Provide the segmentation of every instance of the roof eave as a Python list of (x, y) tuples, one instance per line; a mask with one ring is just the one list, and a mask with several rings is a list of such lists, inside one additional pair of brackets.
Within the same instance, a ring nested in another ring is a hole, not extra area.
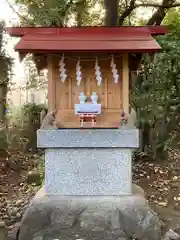
[[(38, 32), (38, 33), (49, 34), (54, 34), (58, 33), (61, 28), (53, 27), (9, 27), (5, 29), (7, 30), (6, 31), (10, 36), (15, 37), (21, 37), (27, 34), (30, 34)], [(139, 28), (139, 29), (143, 28), (149, 30), (149, 33), (153, 36), (160, 35), (164, 35), (168, 33), (169, 31), (167, 26), (122, 26), (112, 27), (98, 26), (96, 27), (82, 27), (81, 30), (89, 28), (89, 29), (102, 28), (100, 29), (115, 28), (121, 28), (121, 29), (125, 28), (132, 29)], [(77, 27), (73, 27), (70, 29), (80, 29)]]
[(90, 49), (83, 49), (77, 50), (79, 49), (71, 50), (63, 50), (65, 49), (59, 50), (45, 50), (39, 49), (41, 50), (35, 49), (37, 50), (19, 49), (15, 49), (15, 51), (20, 53), (21, 54), (25, 54), (32, 53), (32, 54), (36, 53), (39, 54), (37, 53), (43, 54), (41, 53), (48, 54), (54, 54), (63, 53), (80, 52), (95, 52), (93, 51), (100, 52), (105, 52), (103, 51), (110, 52), (116, 52), (116, 53), (120, 52), (125, 53), (125, 52), (130, 53), (148, 53), (153, 52), (153, 53), (161, 51), (161, 48), (152, 49), (152, 48), (150, 49), (108, 49), (102, 50), (94, 49), (88, 50)]

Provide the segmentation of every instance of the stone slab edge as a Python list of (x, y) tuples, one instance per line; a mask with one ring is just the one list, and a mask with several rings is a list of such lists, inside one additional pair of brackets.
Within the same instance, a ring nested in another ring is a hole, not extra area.
[[(44, 184), (37, 192), (32, 200), (32, 201), (37, 200), (43, 198), (56, 198), (61, 197), (65, 198), (68, 196), (64, 196), (60, 195), (62, 196), (52, 195), (48, 195)], [(145, 193), (143, 189), (139, 186), (133, 183), (132, 184), (132, 194), (131, 194), (128, 196), (137, 195), (143, 197), (145, 197)], [(106, 196), (89, 196), (92, 197), (97, 197), (95, 198), (100, 197), (108, 197)], [(79, 198), (84, 196), (78, 196)], [(76, 196), (71, 196), (72, 198)], [(118, 196), (114, 196), (112, 197), (117, 197)], [(126, 196), (122, 196), (120, 197), (124, 197)], [(70, 197), (69, 195), (68, 197)], [(111, 197), (113, 196), (109, 196)]]
[(130, 148), (134, 149), (139, 147), (139, 129), (86, 129), (80, 130), (82, 129), (50, 130), (41, 130), (41, 129), (37, 131), (37, 147), (40, 148)]

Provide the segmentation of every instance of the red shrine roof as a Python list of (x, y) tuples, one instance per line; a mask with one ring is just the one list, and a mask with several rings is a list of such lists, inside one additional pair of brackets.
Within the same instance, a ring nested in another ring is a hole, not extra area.
[(46, 52), (75, 51), (112, 51), (135, 52), (155, 52), (161, 49), (159, 45), (153, 37), (153, 36), (160, 35), (167, 33), (167, 28), (162, 26), (131, 27), (125, 26), (123, 27), (93, 27), (71, 28), (62, 28), (40, 27), (21, 27), (7, 28), (7, 32), (12, 36), (17, 37), (21, 37), (21, 39), (15, 47), (15, 50), (22, 53)]

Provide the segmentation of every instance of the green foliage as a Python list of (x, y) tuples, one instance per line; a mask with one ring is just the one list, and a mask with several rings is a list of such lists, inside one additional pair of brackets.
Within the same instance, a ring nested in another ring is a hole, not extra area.
[[(31, 1), (27, 0), (16, 0), (15, 2), (20, 5), (23, 10), (21, 14), (23, 17), (21, 20), (22, 25), (30, 25), (28, 24), (39, 26), (59, 26), (59, 27), (72, 25), (75, 26), (98, 26), (103, 24), (104, 20), (105, 13), (104, 8), (104, 0), (53, 0), (49, 1), (41, 0), (35, 0)], [(122, 14), (129, 4), (129, 2), (121, 0), (119, 3), (118, 14)], [(134, 19), (136, 13), (131, 13), (128, 17), (124, 22), (124, 25), (130, 25)]]
[(5, 24), (2, 20), (0, 23), (0, 84), (2, 84), (6, 86), (8, 85), (11, 75), (12, 71), (13, 59), (7, 55), (6, 50), (5, 52), (5, 47), (6, 41), (4, 40), (5, 28)]
[(5, 153), (7, 149), (7, 140), (6, 129), (5, 128), (1, 128), (0, 126), (0, 155), (3, 153)]
[(30, 20), (33, 25), (35, 22), (36, 26), (52, 26), (50, 25), (59, 26), (63, 26), (64, 24), (67, 20), (67, 16), (73, 5), (73, 1), (71, 0), (53, 0), (49, 1), (37, 0), (32, 1), (26, 0), (18, 0), (14, 1), (18, 4), (21, 4), (27, 7), (28, 11), (25, 16), (29, 21), (23, 23), (28, 25)]
[(8, 57), (6, 52), (5, 49), (4, 32), (5, 26), (4, 22), (1, 21), (0, 24), (0, 151), (1, 151), (5, 152), (7, 148), (7, 140), (5, 124), (5, 115), (6, 99), (8, 84), (9, 84), (12, 70), (12, 65), (13, 63), (12, 58)]
[(23, 106), (21, 110), (18, 114), (22, 121), (18, 121), (18, 117), (16, 117), (16, 122), (11, 124), (8, 129), (8, 143), (10, 151), (10, 152), (17, 151), (24, 151), (24, 152), (31, 149), (32, 151), (36, 151), (36, 132), (40, 127), (40, 113), (45, 107), (42, 105), (37, 105), (34, 103), (28, 103)]
[(180, 108), (180, 36), (175, 32), (170, 32), (172, 33), (157, 39), (162, 47), (162, 51), (158, 53), (154, 61), (152, 58), (146, 56), (144, 59), (144, 63), (141, 68), (133, 89), (133, 96), (132, 94), (133, 104), (137, 111), (139, 127), (143, 130), (144, 137), (143, 142), (143, 150), (151, 154), (154, 159), (158, 158), (158, 159), (166, 157), (167, 144), (175, 131), (180, 131), (179, 124), (180, 116), (179, 114)]
[(9, 154), (10, 155), (19, 153), (23, 154), (28, 151), (28, 147), (30, 143), (28, 138), (24, 136), (24, 129), (19, 126), (14, 124), (13, 126), (7, 128), (6, 134), (7, 140), (6, 139), (7, 147), (7, 151)]
[[(92, 17), (90, 22), (89, 15), (89, 10), (91, 11), (92, 7), (96, 4), (95, 0), (91, 1), (87, 0), (50, 0), (52, 1), (36, 0), (32, 1), (26, 0), (16, 0), (16, 3), (19, 4), (24, 7), (23, 13), (22, 24), (25, 25), (29, 25), (30, 21), (32, 25), (41, 26), (58, 26), (62, 27), (67, 25), (68, 21), (74, 19), (77, 24), (81, 25), (88, 22), (92, 24), (93, 18), (95, 18), (98, 22), (100, 18), (99, 13), (99, 12), (92, 13)], [(27, 18), (27, 21), (24, 20), (24, 16), (26, 20)]]
[(165, 17), (163, 21), (163, 24), (170, 26), (172, 26), (178, 28), (180, 23), (180, 10), (176, 8), (172, 8), (174, 9), (170, 9)]
[[(85, 6), (83, 10), (83, 13), (81, 17), (81, 25), (84, 26), (99, 26), (103, 24), (104, 18), (104, 10), (102, 6), (103, 6), (103, 1), (91, 0), (93, 1), (85, 1)], [(78, 9), (76, 11), (76, 14), (80, 11), (77, 11)], [(78, 22), (78, 18), (77, 21), (77, 25), (79, 25)]]
[(42, 71), (40, 71), (38, 72), (36, 65), (34, 61), (33, 55), (31, 54), (27, 54), (23, 61), (24, 63), (25, 75), (28, 80), (26, 83), (26, 90), (29, 89), (33, 89), (37, 90), (40, 89), (47, 88), (47, 78), (43, 75)]
[(29, 103), (25, 104), (22, 108), (23, 115), (24, 115), (26, 119), (25, 121), (31, 122), (35, 125), (40, 125), (40, 114), (43, 109), (45, 109), (45, 106), (43, 105), (38, 105), (34, 103)]

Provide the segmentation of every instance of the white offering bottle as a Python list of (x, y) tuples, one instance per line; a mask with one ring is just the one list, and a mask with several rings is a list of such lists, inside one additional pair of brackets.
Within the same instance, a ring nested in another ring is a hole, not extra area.
[(97, 104), (98, 98), (98, 94), (97, 96), (96, 92), (92, 92), (91, 99), (93, 104)]
[(80, 104), (84, 104), (86, 100), (86, 96), (82, 91), (79, 96)]

